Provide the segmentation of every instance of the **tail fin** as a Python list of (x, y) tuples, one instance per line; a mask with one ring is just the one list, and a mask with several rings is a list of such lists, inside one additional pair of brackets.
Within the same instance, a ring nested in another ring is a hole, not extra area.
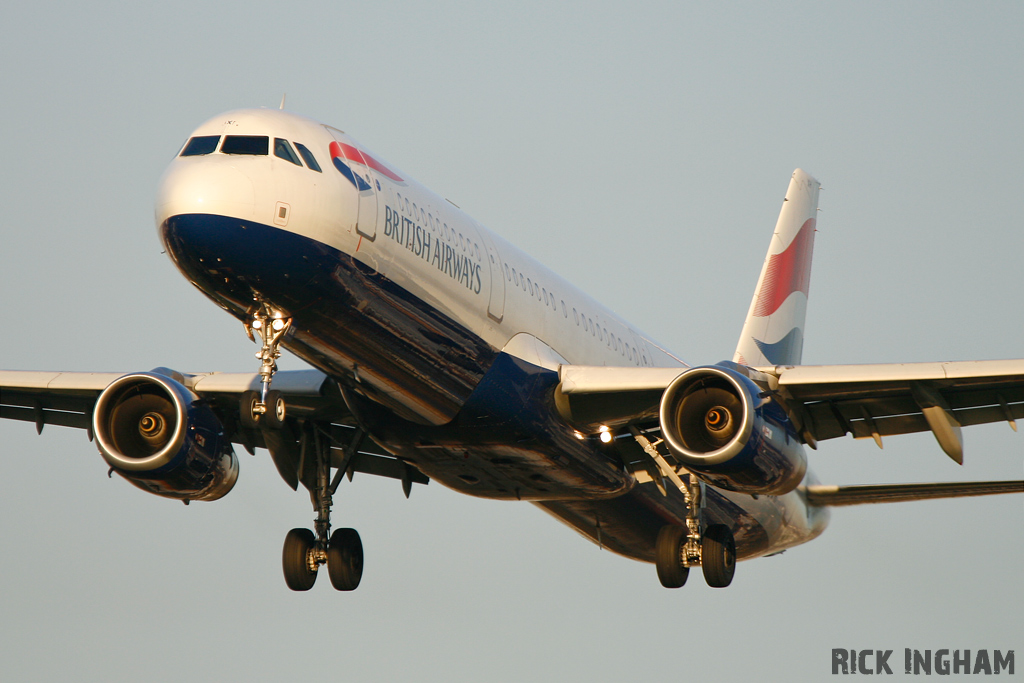
[(752, 366), (781, 365), (799, 365), (802, 354), (803, 338), (820, 183), (802, 170), (797, 168), (793, 173), (788, 189), (733, 360), (739, 363)]

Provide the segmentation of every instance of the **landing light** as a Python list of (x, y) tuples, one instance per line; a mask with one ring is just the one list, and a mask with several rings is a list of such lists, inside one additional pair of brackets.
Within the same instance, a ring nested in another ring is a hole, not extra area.
[(272, 327), (275, 331), (279, 331), (283, 328), (285, 323), (282, 319), (278, 318), (272, 322)]
[(604, 443), (610, 443), (612, 440), (612, 435), (609, 429), (606, 425), (602, 425), (599, 427), (600, 437), (599, 435), (600, 440)]
[(263, 325), (263, 324), (262, 320), (257, 319), (253, 321), (252, 326), (253, 329), (261, 329)]

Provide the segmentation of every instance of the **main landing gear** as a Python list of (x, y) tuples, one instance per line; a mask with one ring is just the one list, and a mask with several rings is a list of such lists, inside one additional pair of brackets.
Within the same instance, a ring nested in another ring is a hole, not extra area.
[(311, 491), (311, 499), (316, 510), (315, 533), (307, 529), (293, 529), (286, 535), (282, 555), (282, 563), (286, 584), (294, 591), (307, 591), (314, 585), (319, 567), (326, 564), (331, 582), (336, 590), (351, 591), (359, 586), (363, 570), (363, 549), (358, 532), (348, 527), (331, 532), (330, 514), (334, 496), (346, 471), (350, 453), (355, 451), (362, 433), (357, 431), (356, 438), (346, 451), (346, 461), (337, 471), (332, 481), (330, 477), (330, 446), (328, 440), (313, 425), (304, 430), (302, 446), (304, 452), (312, 448), (316, 454), (317, 482), (315, 489)]
[(668, 524), (659, 531), (655, 549), (657, 573), (662, 585), (669, 589), (683, 586), (687, 579), (690, 567), (699, 564), (702, 568), (705, 580), (709, 586), (719, 588), (728, 586), (732, 581), (735, 571), (736, 555), (734, 539), (729, 527), (719, 524), (712, 525), (702, 532), (703, 486), (690, 474), (688, 485), (684, 490), (687, 506), (686, 528)]

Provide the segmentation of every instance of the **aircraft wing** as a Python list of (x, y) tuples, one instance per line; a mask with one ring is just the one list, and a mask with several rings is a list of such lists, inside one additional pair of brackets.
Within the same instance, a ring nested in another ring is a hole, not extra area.
[[(1006, 420), (1015, 431), (1015, 419), (1024, 419), (1024, 359), (1010, 360), (864, 365), (746, 367), (728, 362), (729, 368), (743, 372), (783, 406), (806, 443), (814, 447), (816, 442), (849, 434), (857, 438), (872, 437), (880, 447), (884, 436), (932, 430), (944, 452), (960, 464), (964, 456), (960, 427)], [(688, 368), (623, 368), (562, 365), (555, 403), (564, 417), (579, 426), (642, 424), (657, 419), (658, 402), (665, 387)]]
[[(47, 424), (84, 429), (93, 440), (92, 412), (99, 395), (112, 383), (127, 373), (0, 371), (0, 418), (32, 422), (40, 433)], [(171, 377), (207, 402), (218, 416), (232, 441), (252, 453), (256, 447), (268, 448), (282, 477), (293, 489), (305, 477), (288, 438), (282, 438), (280, 430), (246, 429), (237, 422), (241, 392), (260, 389), (260, 375), (256, 373), (207, 373), (185, 374), (158, 367), (154, 373)], [(344, 446), (353, 443), (356, 425), (333, 381), (320, 371), (312, 370), (280, 371), (274, 374), (273, 387), (284, 395), (289, 416), (313, 421), (325, 428), (337, 452), (331, 459), (341, 462), (346, 456)], [(354, 471), (427, 484), (428, 478), (407, 466), (367, 438), (360, 438), (357, 451), (348, 457), (347, 464)]]

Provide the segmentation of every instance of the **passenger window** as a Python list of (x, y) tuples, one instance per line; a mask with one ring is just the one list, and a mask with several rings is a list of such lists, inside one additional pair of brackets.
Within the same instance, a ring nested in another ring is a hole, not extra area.
[(230, 135), (225, 137), (224, 142), (221, 148), (221, 152), (225, 154), (240, 155), (257, 155), (264, 156), (268, 155), (269, 147), (269, 136), (258, 136)]
[(508, 281), (511, 281), (511, 277), (508, 265), (504, 263), (504, 268), (506, 275)]
[(279, 158), (283, 159), (301, 167), (303, 165), (287, 140), (279, 138), (274, 138), (274, 155)]
[(220, 138), (219, 134), (209, 136), (199, 136), (191, 138), (187, 143), (180, 154), (181, 157), (190, 156), (206, 155), (215, 151)]
[(573, 309), (574, 317), (576, 324), (579, 325), (579, 318), (578, 313), (576, 308), (574, 307)]
[(322, 170), (311, 151), (306, 147), (300, 143), (296, 142), (295, 145), (303, 159), (305, 160), (307, 166), (312, 170), (322, 173)]
[(587, 320), (592, 336), (596, 336), (596, 333), (595, 328), (593, 322), (591, 318), (587, 318)]
[(530, 278), (527, 278), (527, 282), (531, 296), (532, 296), (534, 291), (532, 281)]
[(561, 305), (563, 313), (563, 315), (567, 320), (567, 308), (565, 303), (564, 300), (561, 300)]
[(516, 286), (520, 285), (519, 284), (519, 280), (517, 272), (515, 268), (513, 267), (512, 269), (513, 281)]

